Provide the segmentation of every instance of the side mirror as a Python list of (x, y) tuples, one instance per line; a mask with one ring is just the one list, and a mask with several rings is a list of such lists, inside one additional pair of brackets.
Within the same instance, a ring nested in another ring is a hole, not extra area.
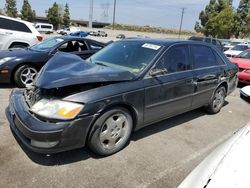
[(166, 68), (162, 69), (155, 68), (153, 69), (149, 72), (150, 77), (151, 76), (155, 76), (165, 74), (168, 72)]

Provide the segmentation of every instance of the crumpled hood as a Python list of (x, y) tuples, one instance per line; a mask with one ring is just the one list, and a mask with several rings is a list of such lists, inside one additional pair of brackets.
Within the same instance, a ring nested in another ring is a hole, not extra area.
[(60, 53), (55, 54), (54, 57), (49, 60), (39, 73), (34, 83), (34, 85), (40, 88), (48, 89), (57, 88), (73, 85), (83, 84), (90, 83), (120, 81), (128, 81), (134, 79), (135, 76), (130, 72), (94, 64), (86, 62), (79, 57), (71, 54), (59, 52)]

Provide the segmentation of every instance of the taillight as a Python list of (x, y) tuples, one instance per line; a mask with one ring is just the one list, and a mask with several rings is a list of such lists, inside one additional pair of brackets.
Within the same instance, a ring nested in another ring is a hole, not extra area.
[(42, 41), (43, 39), (43, 37), (41, 36), (37, 36), (38, 41)]

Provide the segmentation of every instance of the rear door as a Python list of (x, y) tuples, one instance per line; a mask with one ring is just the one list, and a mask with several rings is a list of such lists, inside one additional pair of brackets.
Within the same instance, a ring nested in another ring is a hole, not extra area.
[(222, 68), (219, 64), (215, 55), (211, 47), (203, 45), (193, 45), (192, 43), (191, 47), (191, 51), (193, 56), (194, 66), (195, 77), (194, 78), (195, 87), (195, 91), (192, 103), (192, 107), (194, 108), (202, 106), (208, 103), (210, 100), (212, 96), (215, 89), (220, 81), (221, 77), (223, 73)]
[(176, 45), (167, 50), (160, 59), (156, 66), (152, 69), (159, 70), (165, 70), (164, 74), (156, 76), (150, 76), (144, 80), (145, 90), (145, 103), (144, 120), (145, 124), (149, 124), (156, 121), (181, 113), (190, 109), (192, 100), (192, 96), (194, 92), (193, 79), (193, 73), (190, 60), (189, 49), (188, 45)]

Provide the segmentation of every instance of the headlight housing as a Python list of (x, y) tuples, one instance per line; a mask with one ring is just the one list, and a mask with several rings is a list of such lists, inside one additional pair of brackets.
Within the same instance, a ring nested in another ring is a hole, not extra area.
[(40, 116), (43, 117), (51, 119), (66, 120), (74, 119), (81, 111), (84, 107), (84, 105), (76, 103), (66, 101), (58, 100), (52, 100), (42, 99), (36, 103), (31, 107), (31, 111)]
[(0, 65), (1, 65), (7, 62), (16, 58), (17, 57), (6, 57), (1, 59), (0, 60)]

